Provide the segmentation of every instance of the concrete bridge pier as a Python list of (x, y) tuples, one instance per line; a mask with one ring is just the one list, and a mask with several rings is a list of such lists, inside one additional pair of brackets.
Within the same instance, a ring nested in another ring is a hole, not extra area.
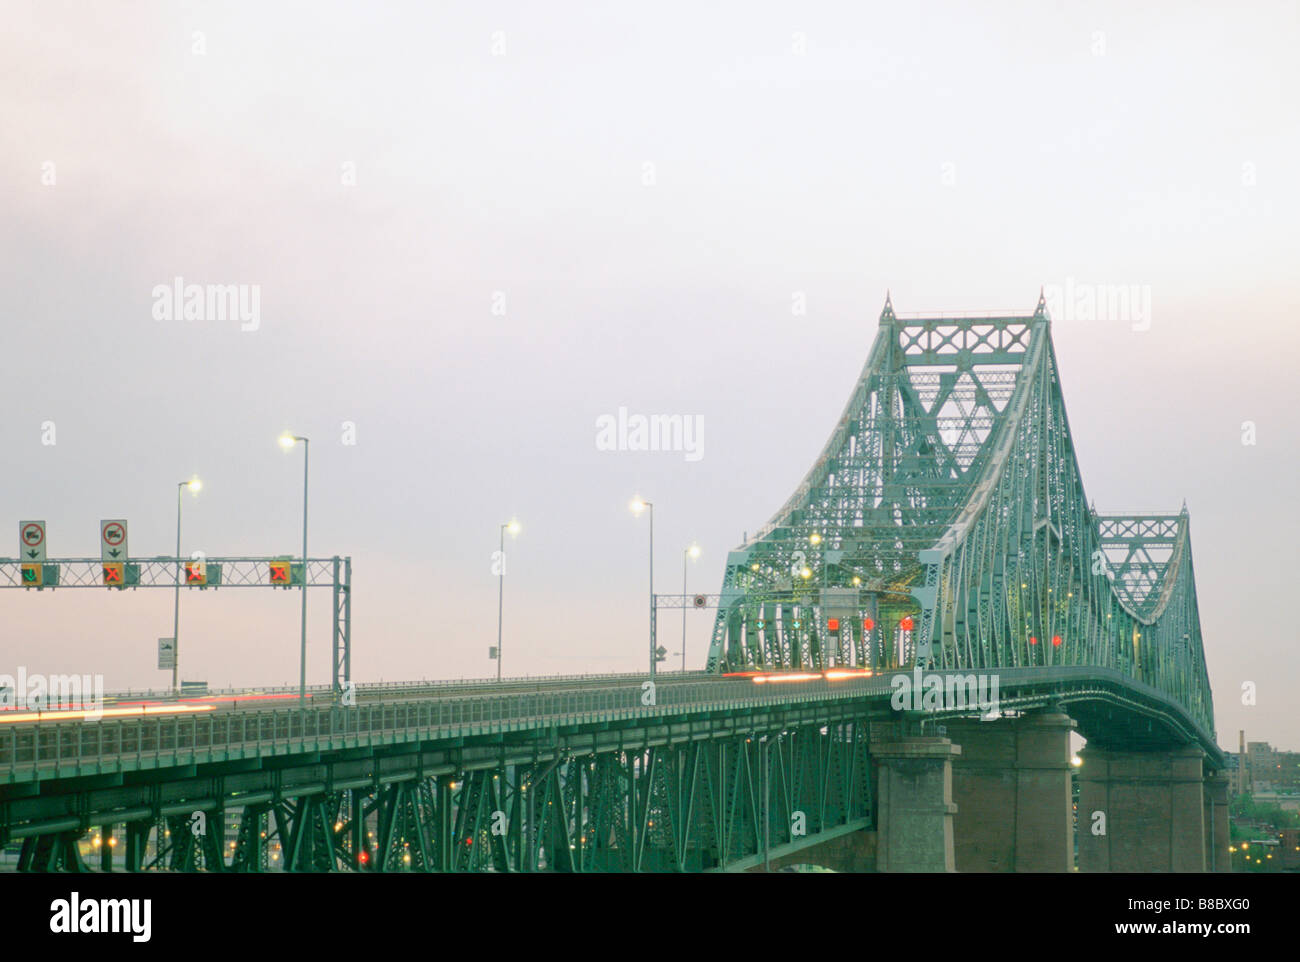
[(1205, 870), (1209, 872), (1231, 872), (1229, 818), (1228, 813), (1229, 791), (1228, 776), (1223, 772), (1216, 772), (1205, 777), (1203, 786), (1206, 863)]
[(963, 720), (946, 723), (949, 738), (961, 748), (961, 756), (953, 761), (953, 791), (957, 809), (954, 822), (956, 871), (964, 872), (1070, 872), (1074, 862), (1074, 836), (1069, 735), (1076, 723), (1066, 715), (1053, 711), (991, 721)]
[[(1121, 752), (1088, 747), (1081, 751), (1078, 854), (1080, 872), (1203, 872), (1207, 870), (1207, 838), (1219, 836), (1217, 825), (1206, 826), (1207, 810), (1213, 822), (1220, 820), (1218, 802), (1207, 805), (1204, 791), (1203, 752), (1191, 746), (1167, 751)], [(1226, 782), (1222, 808), (1222, 853), (1227, 852)]]
[(870, 752), (876, 768), (877, 800), (876, 865), (879, 872), (954, 872), (953, 817), (956, 812), (952, 791), (952, 759), (962, 752), (949, 738), (906, 733), (900, 726), (872, 725)]

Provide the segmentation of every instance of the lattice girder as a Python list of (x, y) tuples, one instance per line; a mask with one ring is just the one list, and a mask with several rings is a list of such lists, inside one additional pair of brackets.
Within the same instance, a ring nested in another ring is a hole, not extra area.
[(1042, 665), (1092, 665), (1118, 669), (1176, 698), (1202, 730), (1213, 732), (1212, 707), (1196, 608), (1187, 514), (1102, 516), (1088, 507), (1066, 415), (1045, 303), (1041, 298), (1032, 316), (899, 318), (887, 300), (868, 360), (825, 448), (796, 492), (755, 537), (729, 554), (709, 659), (709, 669), (927, 666), (967, 670)]

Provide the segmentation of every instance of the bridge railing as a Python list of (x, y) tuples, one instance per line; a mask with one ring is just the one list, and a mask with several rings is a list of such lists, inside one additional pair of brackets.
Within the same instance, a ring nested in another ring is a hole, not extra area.
[(70, 773), (90, 763), (107, 771), (112, 763), (134, 762), (134, 769), (280, 753), (330, 745), (342, 747), (417, 739), (482, 726), (532, 728), (552, 722), (577, 723), (607, 718), (612, 714), (651, 715), (673, 709), (809, 702), (856, 697), (889, 688), (881, 678), (835, 681), (813, 681), (794, 686), (759, 686), (743, 679), (658, 686), (655, 705), (644, 705), (641, 685), (507, 695), (487, 695), (301, 709), (294, 707), (214, 712), (183, 716), (17, 724), (0, 729), (0, 782), (16, 780), (19, 772), (35, 769), (40, 777)]
[[(423, 699), (301, 709), (293, 706), (217, 711), (180, 717), (108, 718), (95, 722), (41, 722), (0, 725), (0, 783), (120, 771), (386, 744), (416, 743), (441, 738), (627, 719), (650, 724), (683, 712), (745, 709), (782, 705), (808, 705), (890, 695), (894, 672), (865, 678), (759, 685), (747, 680), (686, 681), (657, 687), (655, 705), (644, 705), (641, 684), (555, 691)], [(1117, 700), (1134, 709), (1168, 711), (1173, 705), (1168, 696), (1115, 670), (1074, 667), (1002, 669), (1002, 709), (1033, 710), (1073, 696), (1094, 699), (1107, 687), (1123, 696)], [(1205, 750), (1217, 753), (1217, 746), (1207, 740)]]
[[(365, 682), (355, 684), (355, 692), (363, 696), (426, 691), (454, 691), (462, 689), (483, 689), (534, 686), (541, 688), (558, 683), (573, 682), (587, 683), (597, 681), (638, 683), (646, 677), (645, 671), (622, 673), (602, 673), (598, 672), (555, 675), (511, 676), (500, 679), (494, 677)], [(207, 687), (201, 695), (187, 696), (172, 689), (126, 689), (104, 693), (105, 704), (139, 701), (200, 701), (215, 697), (235, 699), (239, 696), (280, 695), (296, 697), (299, 691), (297, 684), (276, 686), (228, 687)], [(660, 679), (673, 681), (690, 678), (706, 679), (716, 677), (703, 670), (673, 671), (661, 670)], [(309, 697), (334, 699), (337, 695), (331, 685), (307, 685), (306, 692)], [(25, 710), (27, 706), (19, 705), (15, 710)]]

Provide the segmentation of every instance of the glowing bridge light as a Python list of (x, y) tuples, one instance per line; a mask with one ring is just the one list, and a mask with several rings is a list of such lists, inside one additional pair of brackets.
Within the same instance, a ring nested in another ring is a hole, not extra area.
[(753, 676), (752, 681), (757, 684), (802, 682), (820, 680), (823, 676), (819, 673), (779, 673)]
[(45, 722), (56, 722), (82, 720), (92, 722), (104, 718), (151, 716), (212, 711), (216, 709), (215, 705), (205, 704), (203, 705), (147, 705), (136, 708), (105, 708), (97, 711), (92, 709), (77, 710), (25, 711), (0, 713), (0, 723)]

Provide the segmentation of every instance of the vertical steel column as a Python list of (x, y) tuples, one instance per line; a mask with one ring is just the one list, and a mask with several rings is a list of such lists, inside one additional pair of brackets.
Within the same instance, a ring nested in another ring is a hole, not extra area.
[(340, 655), (341, 635), (339, 618), (340, 614), (340, 559), (337, 555), (332, 558), (333, 602), (332, 649), (332, 672), (331, 681), (333, 693), (337, 696), (340, 692)]
[(497, 681), (500, 682), (502, 677), (502, 630), (503, 608), (503, 594), (504, 576), (506, 572), (506, 564), (504, 550), (504, 534), (508, 524), (500, 524), (499, 529), (499, 540), (498, 563), (500, 567), (498, 576), (499, 588), (498, 623), (498, 645), (496, 650), (497, 670)]
[(351, 675), (351, 559), (350, 556), (344, 558), (344, 574), (343, 597), (344, 612), (343, 621), (343, 682), (344, 686), (350, 685)]
[(307, 544), (308, 530), (308, 484), (309, 442), (307, 438), (302, 438), (304, 445), (304, 460), (303, 545), (303, 572), (301, 622), (300, 667), (299, 708), (305, 708), (306, 639), (307, 613), (307, 588), (309, 580)]
[(354, 871), (365, 871), (368, 867), (368, 854), (363, 858), (366, 853), (365, 842), (365, 812), (364, 808), (365, 794), (360, 790), (354, 787), (350, 792), (351, 812), (349, 820), (349, 829), (351, 837), (351, 845)]
[(176, 582), (174, 594), (174, 613), (172, 686), (173, 692), (179, 692), (179, 637), (178, 633), (179, 611), (179, 590), (182, 580), (182, 563), (180, 559), (182, 498), (184, 484), (178, 484), (177, 497), (176, 570)]
[(344, 691), (350, 683), (350, 637), (351, 593), (350, 589), (351, 569), (351, 558), (334, 556), (332, 560), (333, 582), (333, 599), (332, 686), (336, 695)]
[(650, 637), (649, 646), (650, 666), (649, 670), (651, 682), (656, 678), (656, 621), (655, 598), (653, 588), (653, 503), (646, 502), (649, 508), (649, 582), (650, 604)]
[(112, 838), (113, 826), (111, 822), (101, 827), (100, 865), (101, 871), (108, 873), (113, 872), (113, 848), (110, 842)]

